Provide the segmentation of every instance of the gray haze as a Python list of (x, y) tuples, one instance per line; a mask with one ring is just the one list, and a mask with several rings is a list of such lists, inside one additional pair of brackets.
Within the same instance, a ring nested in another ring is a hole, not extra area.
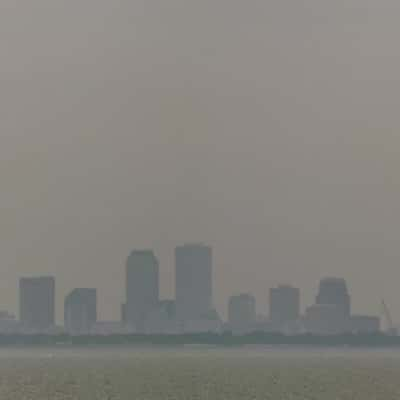
[(400, 4), (397, 0), (140, 0), (112, 1), (4, 0), (0, 6), (0, 84), (1, 238), (0, 306), (15, 311), (17, 304), (17, 279), (20, 275), (55, 274), (57, 281), (57, 303), (60, 312), (64, 294), (74, 286), (98, 286), (101, 318), (117, 318), (124, 295), (124, 261), (132, 248), (153, 247), (160, 261), (162, 295), (173, 296), (173, 247), (185, 241), (203, 241), (215, 247), (215, 298), (219, 311), (224, 311), (228, 294), (239, 291), (251, 291), (256, 295), (260, 312), (267, 310), (267, 288), (280, 282), (301, 286), (304, 304), (312, 302), (320, 276), (339, 275), (347, 278), (356, 311), (378, 313), (382, 295), (400, 320), (400, 78), (400, 53), (398, 49)]

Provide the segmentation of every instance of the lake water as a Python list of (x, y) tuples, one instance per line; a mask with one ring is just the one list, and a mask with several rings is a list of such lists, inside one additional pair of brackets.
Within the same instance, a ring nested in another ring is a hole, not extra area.
[(323, 350), (311, 349), (275, 349), (259, 348), (229, 350), (200, 348), (174, 349), (94, 349), (88, 350), (70, 349), (0, 350), (0, 400), (43, 400), (47, 399), (118, 400), (226, 399), (231, 400), (242, 399), (339, 400), (400, 399), (400, 351)]

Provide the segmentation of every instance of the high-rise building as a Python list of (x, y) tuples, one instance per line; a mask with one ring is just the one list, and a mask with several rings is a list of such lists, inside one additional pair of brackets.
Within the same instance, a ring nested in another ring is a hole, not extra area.
[(256, 320), (256, 302), (254, 296), (247, 294), (239, 294), (241, 295), (231, 296), (229, 300), (228, 313), (228, 318), (229, 328), (234, 332), (243, 333), (251, 331), (254, 327)]
[(346, 282), (343, 278), (337, 278), (329, 277), (321, 280), (319, 287), (319, 292), (316, 298), (316, 305), (335, 305), (339, 309), (345, 319), (350, 317), (351, 306), (350, 297), (347, 287)]
[(270, 289), (269, 297), (270, 317), (271, 322), (275, 329), (280, 330), (284, 329), (289, 324), (299, 319), (300, 313), (300, 289), (286, 285), (282, 285)]
[(128, 258), (126, 268), (126, 299), (125, 314), (126, 322), (133, 325), (138, 332), (143, 331), (146, 318), (153, 309), (158, 306), (159, 296), (159, 263), (152, 250), (134, 250)]
[(181, 320), (200, 319), (208, 314), (212, 308), (212, 249), (206, 245), (200, 244), (186, 244), (175, 249), (175, 261), (176, 265), (175, 274), (176, 306), (177, 317)]
[[(346, 282), (343, 278), (329, 277), (321, 279), (319, 287), (319, 291), (316, 297), (316, 304), (307, 308), (304, 320), (306, 331), (316, 334), (336, 334), (353, 330), (350, 312), (351, 311), (350, 298), (347, 287)], [(358, 323), (356, 320), (355, 327)], [(362, 325), (363, 321), (358, 325)]]
[(23, 325), (24, 329), (37, 332), (43, 332), (47, 331), (55, 325), (55, 279), (52, 277), (33, 277), (31, 278), (21, 278), (19, 282), (19, 287), (20, 319)]
[(66, 296), (64, 304), (64, 327), (67, 332), (71, 334), (89, 334), (93, 325), (97, 320), (97, 293), (96, 289), (90, 288), (76, 288)]

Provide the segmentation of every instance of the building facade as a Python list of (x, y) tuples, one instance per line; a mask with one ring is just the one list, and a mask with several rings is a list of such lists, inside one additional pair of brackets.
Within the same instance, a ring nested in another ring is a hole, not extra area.
[(229, 328), (232, 332), (237, 333), (242, 333), (251, 332), (254, 328), (256, 320), (256, 302), (254, 296), (247, 294), (241, 294), (234, 296), (230, 297), (229, 301), (228, 312), (228, 322)]
[(176, 317), (176, 308), (174, 300), (161, 300), (158, 305), (148, 316), (146, 320), (145, 327), (145, 332), (148, 334), (173, 334), (180, 333), (180, 328), (177, 322)]
[[(352, 331), (351, 303), (346, 282), (343, 278), (330, 277), (321, 279), (319, 286), (319, 291), (316, 297), (315, 304), (307, 309), (304, 321), (306, 331), (315, 334), (338, 334)], [(363, 321), (355, 319), (354, 322), (355, 327), (361, 327)]]
[(143, 331), (146, 318), (154, 308), (158, 306), (159, 298), (159, 263), (152, 250), (135, 250), (129, 255), (126, 266), (126, 296), (125, 315), (126, 323), (133, 325), (137, 332)]
[(349, 331), (356, 334), (365, 334), (376, 333), (380, 331), (380, 318), (375, 316), (361, 315), (352, 315), (350, 319), (350, 327)]
[(176, 308), (177, 318), (181, 320), (199, 320), (204, 316), (208, 315), (212, 307), (212, 249), (206, 245), (200, 244), (186, 244), (175, 249), (175, 279), (176, 301)]
[(351, 313), (351, 303), (350, 296), (348, 292), (346, 281), (342, 278), (325, 278), (320, 281), (319, 290), (316, 300), (316, 305), (335, 305), (340, 311), (344, 319), (345, 318), (349, 318)]
[(29, 278), (21, 278), (19, 282), (19, 292), (20, 320), (25, 331), (32, 332), (45, 332), (54, 327), (55, 323), (55, 281), (54, 277), (33, 277)]
[(314, 304), (306, 309), (306, 312), (304, 318), (304, 327), (306, 332), (316, 335), (335, 335), (346, 332), (348, 329), (348, 320), (343, 318), (343, 313), (335, 304)]
[(90, 288), (76, 288), (71, 293), (66, 296), (64, 304), (64, 327), (66, 331), (71, 334), (89, 334), (93, 325), (97, 322), (97, 293), (96, 289)]
[(272, 325), (276, 330), (281, 331), (299, 319), (300, 315), (300, 289), (286, 285), (282, 285), (270, 289), (269, 296), (270, 320)]

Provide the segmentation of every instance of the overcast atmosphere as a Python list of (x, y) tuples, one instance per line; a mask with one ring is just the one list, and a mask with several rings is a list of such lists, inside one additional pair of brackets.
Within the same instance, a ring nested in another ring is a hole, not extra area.
[(98, 287), (100, 319), (118, 319), (120, 303), (124, 300), (124, 263), (133, 248), (153, 248), (160, 261), (162, 298), (174, 296), (173, 249), (178, 243), (200, 241), (214, 248), (214, 299), (218, 310), (224, 315), (228, 295), (248, 290), (256, 295), (259, 312), (267, 312), (268, 287), (287, 282), (302, 288), (302, 306), (312, 303), (321, 276), (343, 276), (347, 280), (355, 312), (379, 313), (381, 297), (385, 298), (396, 320), (400, 320), (400, 119), (400, 53), (398, 49), (400, 2), (393, 0), (212, 0), (55, 1), (5, 0), (0, 3), (0, 95), (1, 227), (0, 308), (17, 311), (17, 279), (22, 275), (54, 274), (57, 281), (58, 320), (62, 319), (63, 295), (76, 286)]

